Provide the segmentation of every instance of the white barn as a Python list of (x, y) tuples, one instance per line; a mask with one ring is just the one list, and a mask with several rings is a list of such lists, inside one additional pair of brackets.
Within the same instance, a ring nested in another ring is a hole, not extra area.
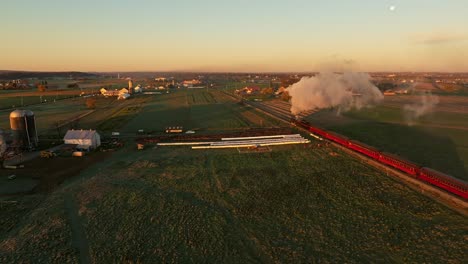
[(100, 135), (98, 134), (96, 130), (68, 130), (64, 138), (64, 143), (67, 144), (71, 144), (78, 145), (77, 148), (80, 149), (84, 149), (88, 150), (91, 149), (95, 149), (101, 145)]

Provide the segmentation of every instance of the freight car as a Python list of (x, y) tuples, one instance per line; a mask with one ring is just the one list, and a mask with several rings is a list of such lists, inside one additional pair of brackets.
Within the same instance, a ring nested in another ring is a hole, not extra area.
[(391, 154), (382, 152), (377, 149), (357, 141), (351, 140), (343, 136), (313, 126), (308, 122), (304, 120), (291, 119), (291, 124), (303, 128), (316, 135), (329, 140), (349, 149), (362, 154), (388, 166), (392, 167), (408, 174), (422, 181), (430, 184), (466, 200), (468, 199), (468, 183), (432, 169), (418, 165)]

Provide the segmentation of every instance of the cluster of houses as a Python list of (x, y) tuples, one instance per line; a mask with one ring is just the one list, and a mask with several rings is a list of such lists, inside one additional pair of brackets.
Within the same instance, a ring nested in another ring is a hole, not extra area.
[(4, 82), (0, 82), (0, 90), (14, 90), (27, 89), (31, 89), (34, 87), (26, 81), (25, 80), (17, 79), (16, 80), (12, 80)]
[(235, 90), (235, 93), (241, 95), (251, 95), (260, 93), (261, 89), (260, 87), (256, 86), (247, 86), (243, 88)]
[(134, 85), (133, 84), (131, 80), (129, 80), (129, 87), (127, 88), (123, 88), (119, 90), (118, 89), (112, 90), (108, 90), (104, 88), (100, 89), (101, 94), (106, 97), (112, 97), (116, 96), (118, 100), (124, 100), (130, 97), (131, 94), (143, 93), (143, 89), (141, 85), (139, 84), (135, 87), (131, 87)]
[(258, 86), (252, 85), (239, 89), (235, 90), (236, 95), (249, 95), (268, 94), (274, 94), (275, 96), (279, 96), (288, 90), (286, 88), (282, 86), (275, 90), (274, 88), (262, 88)]

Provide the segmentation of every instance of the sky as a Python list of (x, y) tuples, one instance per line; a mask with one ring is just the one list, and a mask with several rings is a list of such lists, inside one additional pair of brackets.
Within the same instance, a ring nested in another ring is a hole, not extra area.
[(338, 70), (371, 71), (449, 71), (468, 72), (468, 0), (330, 0), (326, 1), (308, 0), (290, 0), (286, 1), (266, 0), (196, 0), (175, 0), (171, 1), (145, 0), (124, 1), (120, 0), (40, 0), (2, 0), (0, 4), (0, 35), (3, 39), (0, 43), (0, 70), (66, 71), (189, 71), (282, 72)]

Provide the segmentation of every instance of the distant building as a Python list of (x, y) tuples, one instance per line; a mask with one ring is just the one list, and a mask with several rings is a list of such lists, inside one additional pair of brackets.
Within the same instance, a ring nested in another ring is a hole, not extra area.
[(134, 89), (134, 93), (140, 93), (144, 90), (143, 89), (139, 83)]
[(66, 144), (77, 145), (77, 149), (89, 150), (94, 149), (95, 149), (101, 145), (100, 135), (98, 134), (96, 130), (68, 130), (65, 136), (64, 137), (64, 143)]
[(198, 85), (202, 84), (201, 83), (201, 81), (199, 80), (194, 79), (192, 80), (186, 80), (182, 82), (182, 85), (185, 87), (192, 87)]
[(127, 94), (129, 93), (129, 89), (125, 88), (121, 88), (123, 89), (119, 90), (119, 95), (122, 94), (128, 93)]
[(109, 91), (104, 88), (101, 88), (100, 90), (101, 94), (105, 96), (105, 97), (114, 96), (118, 96), (120, 92), (121, 91), (115, 90), (111, 90)]
[(120, 93), (117, 99), (120, 100), (124, 100), (130, 97), (130, 94), (128, 93)]
[(261, 88), (257, 86), (247, 86), (239, 90), (234, 91), (238, 94), (244, 94), (249, 95), (259, 93), (261, 90)]

